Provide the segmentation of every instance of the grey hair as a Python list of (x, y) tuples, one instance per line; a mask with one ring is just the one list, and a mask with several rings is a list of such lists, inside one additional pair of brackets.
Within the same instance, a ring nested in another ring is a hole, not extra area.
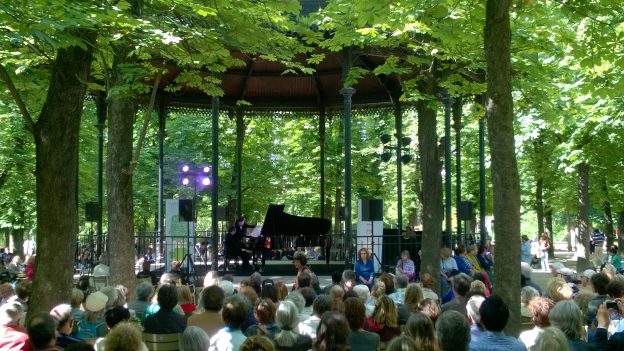
[(342, 274), (342, 278), (343, 282), (356, 279), (356, 275), (354, 271), (350, 269), (346, 269), (348, 270), (344, 270)]
[(209, 338), (205, 331), (199, 327), (195, 326), (188, 326), (180, 336), (178, 343), (180, 351), (184, 351), (207, 350), (209, 347)]
[(472, 319), (473, 322), (478, 324), (481, 320), (481, 316), (480, 315), (479, 310), (484, 300), (485, 302), (485, 297), (484, 297), (480, 295), (475, 295), (470, 298), (466, 304), (466, 308), (468, 316)]
[(526, 286), (521, 289), (521, 301), (522, 305), (527, 305), (532, 298), (540, 296), (540, 294), (538, 290), (531, 286)]
[(254, 272), (250, 277), (249, 279), (250, 285), (255, 286), (260, 286), (262, 282), (262, 277), (260, 273), (256, 272)]
[(353, 291), (357, 294), (359, 299), (364, 303), (366, 303), (370, 295), (370, 291), (366, 285), (361, 284), (353, 287)]
[(305, 306), (305, 298), (298, 292), (292, 292), (287, 295), (286, 299), (287, 301), (291, 301), (297, 308), (298, 311), (300, 314)]
[(154, 288), (150, 283), (146, 282), (142, 282), (136, 287), (135, 291), (137, 300), (142, 301), (148, 301), (149, 297), (153, 294), (154, 290)]
[(521, 262), (521, 275), (525, 277), (526, 278), (531, 278), (532, 272), (532, 268), (529, 264), (525, 262)]
[(99, 291), (101, 292), (107, 296), (108, 298), (105, 309), (107, 309), (116, 305), (117, 301), (119, 298), (119, 294), (118, 290), (113, 287), (109, 286), (105, 286)]
[(553, 327), (547, 327), (542, 330), (538, 335), (535, 341), (534, 347), (530, 347), (532, 351), (568, 351), (569, 349), (568, 342), (566, 336), (559, 328)]
[(7, 325), (17, 325), (20, 320), (24, 318), (24, 308), (20, 303), (16, 302), (10, 302), (0, 306), (0, 325), (4, 326)]
[(277, 345), (283, 347), (292, 347), (296, 342), (299, 335), (294, 330), (297, 326), (299, 322), (299, 310), (292, 301), (286, 300), (279, 303), (275, 316), (275, 323), (281, 329), (277, 333), (274, 338)]
[(395, 283), (397, 288), (399, 288), (403, 289), (407, 287), (409, 281), (408, 280), (407, 276), (404, 274), (397, 274), (395, 277)]
[(436, 333), (441, 349), (445, 351), (468, 351), (471, 338), (470, 329), (465, 317), (461, 313), (451, 310), (445, 312), (440, 315), (436, 322)]
[(224, 281), (219, 282), (218, 286), (224, 291), (225, 295), (226, 299), (227, 298), (233, 295), (234, 291), (234, 288), (232, 282), (226, 280), (222, 280)]
[(564, 332), (567, 337), (573, 339), (585, 339), (585, 333), (583, 325), (583, 317), (581, 311), (575, 302), (571, 300), (564, 300), (557, 302), (549, 314), (549, 320), (551, 325), (557, 327)]

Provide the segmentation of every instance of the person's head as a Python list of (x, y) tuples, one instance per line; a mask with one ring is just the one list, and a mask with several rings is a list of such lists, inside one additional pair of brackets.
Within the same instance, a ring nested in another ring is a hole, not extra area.
[(189, 286), (185, 285), (181, 285), (177, 287), (178, 299), (179, 303), (182, 304), (192, 304), (193, 302), (193, 297), (191, 292)]
[(293, 262), (297, 270), (301, 270), (303, 267), (307, 265), (307, 258), (305, 254), (305, 253), (299, 251), (294, 254), (293, 258)]
[(618, 250), (618, 246), (616, 245), (612, 245), (609, 249), (609, 253), (612, 255), (617, 255)]
[(420, 303), (424, 298), (423, 293), (421, 288), (418, 284), (412, 283), (407, 285), (405, 292), (405, 298), (404, 302), (406, 306), (410, 307), (413, 311), (417, 309)]
[[(219, 280), (218, 272), (214, 271), (211, 271), (207, 272), (204, 278), (204, 282), (202, 286), (207, 287), (218, 284)], [(162, 283), (162, 278), (161, 280), (161, 285)], [(175, 284), (175, 279), (174, 282)]]
[(280, 301), (284, 300), (288, 294), (288, 288), (284, 282), (283, 281), (279, 281), (275, 283), (275, 287), (274, 285), (277, 295), (277, 300)]
[(151, 295), (153, 294), (154, 290), (153, 285), (147, 282), (142, 282), (136, 287), (135, 292), (137, 300), (142, 301), (148, 301)]
[(571, 300), (573, 297), (573, 291), (572, 289), (563, 278), (558, 277), (550, 278), (547, 284), (547, 296), (549, 297), (556, 303), (559, 301), (567, 300)]
[(383, 282), (385, 285), (385, 292), (388, 296), (389, 295), (395, 292), (395, 290), (394, 277), (390, 274), (386, 272), (383, 272), (379, 278), (379, 281)]
[[(171, 273), (165, 273), (161, 276), (160, 281), (160, 285), (176, 285), (177, 282), (179, 278), (180, 277), (176, 275)], [(205, 281), (204, 286), (208, 286)], [(208, 284), (211, 285), (213, 284)]]
[(340, 284), (342, 277), (343, 272), (342, 274), (340, 271), (333, 271), (331, 276), (332, 282), (332, 284)]
[(541, 235), (541, 240), (544, 241), (548, 241), (549, 239), (549, 238), (548, 234), (545, 234), (545, 233)]
[(436, 335), (438, 339), (441, 350), (446, 351), (468, 351), (469, 344), (471, 339), (470, 328), (464, 316), (460, 313), (456, 311), (450, 310), (441, 314), (435, 324), (436, 328)]
[(439, 304), (434, 300), (430, 298), (425, 298), (419, 305), (419, 311), (426, 315), (435, 323), (437, 320), (441, 312)]
[(421, 280), (421, 284), (423, 288), (428, 288), (430, 289), (435, 287), (436, 286), (436, 282), (431, 275), (432, 274), (427, 273), (423, 273), (420, 277)]
[(472, 324), (479, 324), (481, 321), (481, 319), (479, 311), (482, 304), (486, 297), (479, 295), (474, 295), (466, 302), (466, 308), (467, 314)]
[(244, 322), (247, 316), (248, 309), (247, 304), (243, 297), (232, 295), (224, 304), (222, 311), (222, 317), (225, 324), (231, 328), (238, 329)]
[(353, 270), (347, 269), (349, 270), (345, 270), (342, 274), (342, 281), (345, 290), (351, 290), (356, 284), (355, 285), (356, 276), (355, 272)]
[(550, 299), (546, 297), (542, 297), (538, 296), (530, 300), (527, 307), (532, 320), (532, 323), (536, 326), (542, 328), (548, 327), (550, 325), (549, 318), (549, 314), (554, 306), (554, 302)]
[(540, 296), (540, 294), (538, 290), (531, 286), (526, 286), (521, 289), (521, 304), (526, 306), (529, 302), (529, 301), (535, 297)]
[(204, 350), (208, 350), (210, 338), (202, 328), (195, 326), (187, 326), (183, 333), (180, 335), (178, 343), (180, 351), (189, 351)]
[(404, 274), (396, 274), (395, 277), (395, 285), (397, 289), (405, 289), (407, 286), (409, 281), (407, 276)]
[(583, 324), (583, 317), (581, 311), (574, 301), (565, 300), (557, 302), (550, 312), (549, 315), (549, 320), (550, 324), (562, 330), (567, 337), (573, 339), (583, 339), (585, 335)]
[(302, 273), (297, 276), (297, 278), (298, 288), (300, 289), (306, 287), (310, 287), (311, 285), (311, 278), (310, 274), (304, 273)]
[(455, 293), (460, 296), (463, 297), (468, 293), (470, 289), (470, 285), (472, 282), (472, 278), (466, 274), (462, 273), (458, 273), (460, 274), (455, 275), (451, 280), (453, 288)]
[(569, 346), (568, 341), (565, 334), (558, 328), (554, 327), (547, 327), (542, 330), (538, 335), (535, 341), (535, 344), (531, 347), (531, 351), (569, 351)]
[(587, 286), (590, 282), (591, 277), (597, 273), (593, 270), (591, 269), (587, 269), (581, 273), (580, 277), (581, 285), (583, 286)]
[(383, 296), (379, 299), (378, 299), (374, 310), (372, 316), (374, 321), (379, 324), (383, 324), (389, 327), (396, 327), (398, 322), (398, 318), (397, 309), (396, 305), (392, 299), (387, 296)]
[(623, 281), (619, 279), (612, 279), (610, 283), (606, 286), (606, 291), (608, 295), (611, 299), (621, 298), (624, 297), (624, 281)]
[(312, 305), (313, 307), (313, 315), (320, 317), (326, 312), (330, 311), (332, 308), (332, 301), (330, 297), (326, 295), (319, 295), (314, 301)]
[(451, 257), (451, 253), (452, 253), (450, 248), (446, 247), (442, 247), (440, 250), (440, 257), (443, 259), (447, 259)]
[(433, 350), (435, 349), (422, 348), (418, 348), (417, 343), (410, 337), (406, 335), (401, 335), (391, 340), (391, 341), (388, 345), (385, 350), (388, 351), (404, 351), (421, 350), (426, 351)]
[[(275, 351), (275, 348), (272, 342), (266, 336), (251, 336), (246, 338), (244, 342), (240, 345), (239, 351)], [(183, 351), (185, 350), (180, 350)]]
[(525, 279), (530, 279), (532, 274), (532, 268), (528, 263), (524, 262), (522, 262), (521, 265), (521, 275), (525, 277)]
[(88, 295), (84, 305), (85, 309), (85, 319), (87, 322), (94, 323), (102, 319), (107, 305), (108, 299), (107, 295), (106, 295), (100, 291), (96, 291)]
[(22, 301), (28, 301), (30, 297), (32, 289), (32, 283), (29, 281), (20, 281), (20, 282), (16, 284), (15, 292), (18, 298)]
[(502, 331), (506, 326), (509, 316), (509, 310), (502, 298), (496, 295), (493, 295), (483, 301), (479, 309), (479, 313), (481, 317), (481, 325), (487, 330), (497, 332)]
[(479, 280), (473, 280), (470, 286), (470, 289), (468, 294), (476, 293), (484, 295), (486, 295), (487, 291), (487, 289), (485, 285), (486, 284)]
[(602, 295), (607, 294), (606, 288), (610, 281), (609, 277), (606, 273), (602, 272), (592, 275), (592, 276), (590, 280), (594, 291), (598, 294)]
[(368, 249), (363, 247), (358, 252), (358, 259), (364, 262), (368, 260), (370, 256), (369, 250)]
[(217, 312), (221, 310), (225, 296), (223, 290), (217, 286), (213, 285), (207, 287), (202, 290), (200, 298), (200, 306), (206, 311)]
[(264, 298), (260, 298), (256, 303), (253, 311), (255, 319), (260, 323), (264, 324), (273, 323), (274, 321), (276, 309), (276, 304), (270, 299)]
[(150, 261), (146, 260), (144, 262), (143, 260), (142, 267), (143, 271), (148, 272), (151, 270), (151, 265)]
[(109, 329), (113, 328), (120, 323), (129, 321), (130, 317), (130, 313), (128, 309), (122, 306), (117, 306), (107, 310), (105, 313), (105, 318), (106, 324)]
[(370, 295), (370, 292), (367, 286), (363, 285), (357, 285), (353, 287), (353, 291), (357, 294), (358, 298), (364, 303), (366, 303), (367, 302)]
[(304, 307), (305, 307), (305, 299), (301, 294), (299, 291), (294, 291), (290, 293), (289, 293), (285, 300), (288, 300), (294, 303), (300, 313), (302, 312)]
[(455, 250), (455, 255), (458, 256), (464, 255), (466, 252), (466, 246), (462, 245), (457, 246)]
[(613, 265), (609, 263), (605, 264), (602, 270), (602, 272), (603, 272), (611, 279), (616, 276), (617, 272), (617, 270), (614, 265)]
[(218, 285), (224, 292), (226, 298), (232, 296), (234, 293), (234, 288), (233, 283), (227, 280), (221, 280), (218, 284)]
[(104, 340), (104, 348), (108, 351), (127, 351), (142, 350), (142, 336), (138, 326), (133, 323), (123, 322), (117, 325), (112, 329), (110, 331)]
[(260, 287), (260, 286), (262, 282), (262, 277), (260, 273), (259, 272), (255, 272), (251, 274), (249, 280), (250, 285), (254, 287)]
[(360, 299), (356, 298), (347, 298), (344, 302), (344, 308), (345, 316), (349, 324), (350, 329), (355, 332), (359, 331), (362, 327), (364, 323), (366, 317), (365, 312), (365, 308), (364, 304)]
[(177, 305), (178, 301), (178, 296), (176, 286), (167, 284), (160, 287), (158, 292), (157, 299), (159, 305), (161, 309), (166, 310), (171, 310)]
[(74, 322), (73, 317), (71, 311), (73, 310), (69, 304), (62, 304), (56, 306), (50, 311), (50, 315), (55, 321), (58, 331), (62, 333), (67, 335), (72, 332)]
[(305, 301), (305, 307), (313, 306), (312, 305), (316, 297), (316, 292), (310, 287), (306, 287), (299, 290), (299, 293), (304, 297)]
[(72, 295), (70, 304), (72, 308), (80, 308), (81, 305), (84, 300), (84, 294), (81, 290), (77, 288), (73, 288), (72, 291)]
[(14, 295), (15, 293), (13, 287), (11, 283), (5, 283), (0, 285), (0, 298), (4, 298), (5, 299), (10, 297)]
[(20, 303), (16, 302), (9, 302), (0, 306), (0, 325), (7, 326), (16, 326), (20, 325), (20, 321), (24, 320), (24, 308)]
[(269, 284), (263, 284), (263, 285), (260, 296), (264, 298), (268, 298), (272, 300), (275, 304), (279, 301), (278, 297), (278, 293), (276, 288), (274, 284), (272, 282)]
[(48, 313), (40, 312), (29, 318), (27, 325), (27, 330), (30, 341), (35, 349), (41, 349), (55, 344), (56, 340), (56, 324), (53, 318)]
[(251, 305), (253, 307), (258, 299), (258, 296), (256, 292), (253, 288), (249, 286), (245, 286), (245, 287), (240, 288), (239, 293), (240, 294), (244, 296), (250, 301)]
[(276, 343), (280, 346), (287, 347), (292, 347), (295, 343), (298, 335), (293, 331), (297, 326), (299, 322), (299, 312), (296, 306), (290, 301), (286, 300), (279, 303), (275, 316), (275, 322), (280, 331), (276, 333), (275, 338)]
[(313, 345), (316, 350), (321, 351), (343, 351), (347, 349), (348, 343), (348, 338), (350, 334), (350, 330), (348, 322), (343, 314), (335, 311), (324, 313), (317, 329), (317, 338)]
[(386, 287), (385, 283), (381, 281), (377, 281), (373, 287), (371, 291), (371, 297), (372, 295), (375, 299), (379, 299), (381, 296), (386, 295)]
[(412, 350), (431, 351), (435, 351), (437, 344), (434, 325), (429, 317), (422, 313), (419, 312), (411, 314), (406, 324), (405, 330), (405, 334), (410, 337), (416, 342), (416, 347)]

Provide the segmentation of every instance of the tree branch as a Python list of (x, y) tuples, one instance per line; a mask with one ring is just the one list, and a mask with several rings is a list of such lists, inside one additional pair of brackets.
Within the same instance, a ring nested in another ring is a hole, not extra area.
[(21, 97), (5, 67), (0, 63), (0, 78), (4, 81), (8, 88), (19, 109), (26, 124), (27, 130), (34, 135), (35, 129), (35, 124), (24, 102)]
[(136, 145), (133, 158), (127, 171), (127, 174), (132, 175), (137, 165), (144, 142), (154, 105), (159, 85), (162, 75), (162, 71), (158, 73), (158, 74), (154, 82), (152, 92), (148, 106), (144, 116), (142, 128), (137, 145)]

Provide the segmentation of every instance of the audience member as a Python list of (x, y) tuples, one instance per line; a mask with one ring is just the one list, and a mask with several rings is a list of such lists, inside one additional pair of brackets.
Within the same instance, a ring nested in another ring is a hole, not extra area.
[(84, 319), (78, 323), (76, 338), (83, 340), (88, 339), (94, 339), (106, 336), (108, 330), (105, 321), (104, 316), (106, 309), (108, 298), (104, 293), (98, 291), (90, 294), (87, 298), (85, 304), (85, 312)]
[(95, 351), (104, 351), (106, 340), (109, 336), (111, 330), (121, 323), (129, 321), (131, 316), (129, 310), (122, 306), (117, 306), (107, 310), (105, 314), (105, 318), (107, 327), (109, 331), (109, 335), (106, 336), (106, 338), (98, 338), (95, 343)]
[(401, 259), (397, 263), (395, 270), (396, 270), (397, 274), (404, 274), (407, 278), (409, 282), (416, 280), (416, 272), (414, 262), (410, 258), (409, 251), (405, 250), (401, 252)]
[(465, 316), (458, 312), (453, 310), (444, 312), (440, 315), (435, 324), (436, 330), (436, 334), (440, 347), (441, 351), (468, 351), (471, 338), (470, 333), (470, 329)]
[(385, 284), (385, 293), (388, 297), (389, 296), (395, 292), (396, 288), (394, 281), (394, 277), (390, 274), (387, 272), (385, 272), (380, 275), (379, 280)]
[(25, 317), (22, 305), (16, 302), (10, 302), (0, 306), (0, 350), (30, 351), (33, 348), (28, 340), (28, 336), (25, 329), (20, 326)]
[(277, 290), (272, 280), (268, 280), (263, 283), (263, 284), (261, 292), (260, 297), (264, 298), (268, 298), (272, 300), (275, 304), (279, 302)]
[(298, 291), (292, 291), (287, 297), (285, 300), (293, 302), (297, 308), (299, 313), (302, 313), (305, 307), (306, 303), (305, 299), (302, 294)]
[(82, 304), (84, 300), (84, 294), (81, 289), (76, 288), (72, 288), (72, 295), (70, 304), (72, 308), (72, 315), (75, 324), (79, 323), (84, 317), (85, 313), (81, 308)]
[(349, 324), (351, 332), (348, 339), (348, 343), (351, 349), (351, 350), (374, 351), (378, 349), (380, 342), (380, 338), (379, 334), (363, 330), (364, 323), (366, 319), (364, 305), (360, 299), (356, 298), (348, 298), (345, 302), (345, 316)]
[(521, 314), (523, 321), (531, 319), (531, 315), (528, 309), (528, 304), (532, 298), (540, 296), (539, 292), (534, 288), (530, 286), (526, 286), (521, 289), (520, 295), (521, 303)]
[(257, 324), (249, 327), (246, 332), (246, 336), (262, 335), (266, 335), (273, 332), (277, 330), (277, 326), (275, 324), (275, 315), (277, 307), (274, 302), (270, 299), (260, 298), (254, 307), (254, 316)]
[(403, 274), (397, 274), (394, 279), (396, 288), (394, 292), (388, 295), (397, 305), (402, 305), (405, 300), (405, 290), (408, 284), (408, 277)]
[(439, 306), (437, 301), (429, 298), (425, 298), (419, 305), (419, 311), (426, 315), (435, 323), (441, 313), (440, 306)]
[(486, 331), (477, 339), (470, 342), (470, 351), (497, 351), (495, 350), (523, 351), (527, 350), (524, 344), (511, 336), (506, 336), (503, 331), (507, 323), (509, 316), (509, 312), (508, 308), (502, 299), (498, 295), (493, 295), (483, 301), (479, 309), (481, 324)]
[(593, 293), (593, 291), (590, 280), (593, 275), (596, 274), (596, 271), (591, 269), (587, 269), (581, 273), (579, 277), (580, 279), (580, 284), (577, 284), (577, 285), (579, 289), (579, 293)]
[(466, 299), (465, 297), (469, 290), (472, 279), (468, 275), (463, 273), (459, 273), (451, 279), (454, 295), (454, 299), (446, 303), (441, 306), (441, 311), (444, 312), (450, 310), (454, 310), (461, 313), (462, 315), (467, 316), (466, 307)]
[(471, 335), (471, 342), (475, 341), (483, 335), (485, 331), (481, 323), (481, 318), (479, 310), (485, 298), (483, 295), (478, 295), (478, 294), (470, 297), (467, 302), (466, 306), (468, 321), (470, 325)]
[(182, 285), (177, 287), (178, 299), (179, 304), (182, 309), (187, 316), (189, 316), (196, 310), (196, 306), (193, 301), (193, 296), (188, 285)]
[[(613, 333), (609, 338), (608, 329), (611, 321), (609, 311), (606, 306), (606, 304), (602, 304), (597, 311), (597, 319), (598, 325), (594, 337), (594, 341), (599, 351), (619, 351), (624, 350), (624, 331), (620, 331)], [(617, 309), (621, 312), (624, 308), (624, 301), (620, 298), (617, 302)]]
[(530, 286), (534, 288), (538, 291), (540, 295), (542, 295), (542, 291), (540, 287), (534, 282), (532, 280), (532, 268), (530, 264), (523, 262), (521, 264), (521, 287)]
[(210, 345), (207, 351), (231, 351), (238, 350), (243, 342), (245, 341), (246, 337), (240, 328), (244, 322), (247, 315), (247, 306), (243, 298), (237, 295), (234, 295), (225, 302), (222, 311), (222, 317), (226, 326), (217, 332), (210, 340)]
[(35, 351), (50, 351), (63, 350), (56, 346), (56, 325), (54, 320), (48, 313), (40, 312), (29, 318), (27, 325), (27, 330), (30, 342)]
[(325, 295), (320, 295), (314, 300), (313, 305), (313, 313), (311, 317), (306, 320), (299, 322), (298, 329), (301, 334), (310, 336), (313, 341), (317, 340), (316, 339), (316, 332), (322, 316), (326, 312), (331, 311), (332, 306), (330, 297)]
[(435, 333), (435, 328), (433, 323), (429, 317), (419, 312), (415, 312), (409, 319), (405, 328), (405, 334), (413, 339), (416, 347), (412, 350), (427, 351), (438, 351), (438, 342)]
[(566, 335), (559, 329), (555, 327), (547, 327), (542, 330), (538, 335), (534, 345), (531, 347), (530, 351), (570, 351), (566, 337)]
[(357, 285), (356, 278), (356, 274), (353, 270), (347, 269), (342, 274), (341, 286), (345, 292), (350, 291)]
[(299, 316), (300, 321), (304, 321), (311, 317), (313, 312), (313, 303), (317, 296), (315, 291), (310, 287), (306, 287), (299, 290), (300, 294), (304, 297), (305, 302), (305, 306), (301, 312)]
[(277, 298), (278, 302), (284, 300), (288, 294), (288, 289), (285, 283), (281, 281), (279, 281), (275, 283), (275, 290), (276, 288)]
[(573, 290), (563, 278), (559, 277), (550, 278), (547, 284), (547, 296), (549, 297), (556, 303), (560, 301), (569, 300), (573, 299)]
[(550, 299), (546, 297), (541, 297), (537, 296), (530, 300), (528, 304), (528, 309), (534, 328), (530, 330), (525, 331), (520, 334), (518, 339), (525, 345), (527, 349), (532, 348), (540, 334), (546, 328), (550, 325), (549, 318), (549, 314), (554, 306), (554, 302)]
[(110, 332), (105, 340), (104, 347), (106, 351), (132, 351), (145, 350), (142, 341), (142, 336), (138, 326), (132, 323), (122, 322), (115, 326)]
[(275, 314), (275, 322), (277, 326), (277, 330), (267, 335), (271, 339), (274, 341), (277, 350), (306, 351), (312, 347), (312, 340), (310, 336), (297, 333), (296, 329), (299, 323), (299, 313), (297, 307), (290, 301), (287, 300), (280, 303)]
[(394, 337), (400, 335), (401, 332), (399, 327), (398, 320), (397, 309), (395, 303), (387, 296), (382, 296), (377, 302), (375, 309), (371, 317), (367, 318), (364, 327), (365, 330), (379, 334), (381, 342), (385, 342), (389, 341)]
[(330, 296), (332, 300), (332, 310), (334, 311), (343, 312), (344, 310), (344, 302), (343, 304), (344, 298), (344, 291), (342, 287), (338, 286), (334, 286), (330, 291)]
[(586, 337), (586, 333), (583, 324), (583, 317), (579, 308), (573, 301), (566, 300), (557, 302), (550, 312), (549, 315), (549, 320), (551, 325), (560, 329), (566, 335), (568, 342), (571, 351), (577, 351), (590, 350), (592, 349), (589, 344), (585, 341)]
[(388, 344), (385, 350), (388, 351), (398, 351), (425, 350), (417, 347), (417, 345), (413, 339), (405, 335), (403, 335), (395, 338)]
[(175, 286), (167, 284), (160, 287), (157, 298), (160, 309), (154, 314), (150, 315), (145, 319), (144, 326), (146, 333), (157, 334), (181, 333), (185, 329), (187, 324), (185, 316), (179, 314), (173, 311), (178, 302), (177, 290)]
[(144, 260), (142, 264), (142, 271), (141, 271), (136, 275), (137, 279), (149, 279), (150, 281), (153, 286), (157, 284), (158, 283), (158, 279), (156, 274), (155, 273), (151, 271), (151, 262), (147, 260)]
[(348, 340), (350, 333), (349, 325), (344, 315), (335, 311), (330, 311), (323, 315), (317, 331), (317, 339), (314, 345), (315, 350), (320, 351), (346, 351), (348, 347)]
[(97, 277), (108, 277), (110, 274), (110, 269), (108, 265), (109, 263), (109, 258), (108, 253), (103, 253), (102, 255), (101, 253), (99, 260), (99, 264), (94, 267), (92, 272), (92, 276)]
[(420, 282), (423, 293), (423, 297), (431, 299), (437, 302), (439, 301), (439, 295), (431, 289), (437, 289), (437, 283), (432, 277), (429, 273), (422, 273), (420, 276), (421, 280)]
[(255, 272), (251, 274), (249, 281), (251, 287), (255, 290), (258, 295), (261, 293), (262, 287), (262, 277), (260, 273), (259, 272)]
[(202, 328), (195, 326), (188, 326), (180, 336), (179, 341), (179, 347), (180, 351), (206, 351), (210, 344), (210, 338)]
[(188, 319), (187, 326), (195, 326), (201, 328), (210, 338), (225, 326), (220, 313), (225, 296), (223, 291), (220, 287), (213, 285), (203, 289), (201, 293), (199, 307), (201, 312), (191, 315)]
[(261, 336), (251, 336), (246, 339), (240, 347), (238, 351), (275, 351), (275, 348), (273, 344), (267, 337)]
[(65, 349), (68, 345), (79, 342), (81, 341), (71, 335), (73, 330), (74, 322), (71, 311), (71, 306), (67, 304), (62, 304), (54, 307), (50, 312), (50, 314), (54, 320), (56, 324), (56, 346)]
[(587, 313), (585, 317), (585, 325), (589, 326), (592, 324), (596, 316), (597, 311), (600, 304), (604, 303), (608, 298), (608, 296), (606, 288), (610, 281), (610, 278), (606, 274), (601, 272), (593, 275), (590, 280), (593, 290), (596, 295), (589, 301)]

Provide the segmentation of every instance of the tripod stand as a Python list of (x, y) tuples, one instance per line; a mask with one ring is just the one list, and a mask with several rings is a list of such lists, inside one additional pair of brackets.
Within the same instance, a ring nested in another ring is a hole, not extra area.
[(382, 263), (375, 252), (375, 245), (374, 226), (374, 221), (371, 221), (371, 259), (375, 259), (379, 265), (379, 267), (376, 273), (377, 274), (383, 272), (383, 265)]

